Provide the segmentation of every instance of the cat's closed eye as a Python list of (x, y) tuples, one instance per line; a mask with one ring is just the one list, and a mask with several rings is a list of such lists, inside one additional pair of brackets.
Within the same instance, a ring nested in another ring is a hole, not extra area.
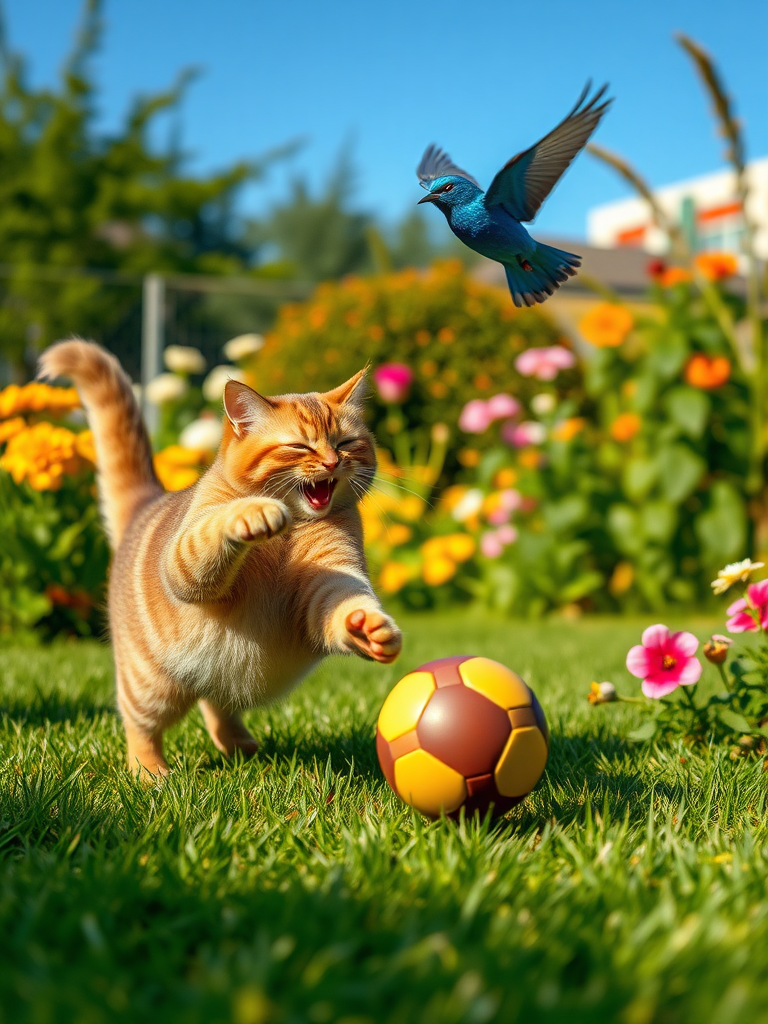
[(313, 451), (312, 447), (306, 444), (300, 443), (289, 443), (284, 446), (296, 450), (309, 451)]

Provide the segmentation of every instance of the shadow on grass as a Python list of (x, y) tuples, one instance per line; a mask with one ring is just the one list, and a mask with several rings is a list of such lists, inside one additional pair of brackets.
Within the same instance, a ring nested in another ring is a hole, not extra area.
[(100, 703), (90, 697), (80, 700), (69, 695), (54, 694), (42, 694), (38, 692), (30, 703), (5, 699), (0, 706), (0, 717), (7, 717), (13, 726), (22, 727), (43, 727), (49, 724), (74, 723), (79, 720), (93, 721), (105, 715), (117, 715), (113, 697)]

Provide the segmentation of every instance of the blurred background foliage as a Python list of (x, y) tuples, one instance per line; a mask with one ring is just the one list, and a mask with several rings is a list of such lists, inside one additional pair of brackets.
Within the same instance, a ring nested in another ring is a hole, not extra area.
[[(518, 615), (645, 610), (706, 603), (715, 571), (725, 562), (766, 550), (764, 314), (756, 264), (748, 250), (747, 288), (729, 287), (737, 266), (732, 256), (690, 253), (671, 224), (671, 263), (650, 262), (647, 300), (630, 308), (601, 286), (575, 337), (566, 338), (544, 309), (516, 310), (506, 292), (479, 282), (450, 246), (436, 249), (418, 212), (388, 228), (354, 204), (354, 171), (348, 151), (318, 189), (296, 179), (290, 197), (257, 223), (235, 215), (237, 190), (290, 155), (298, 143), (207, 177), (189, 175), (172, 137), (162, 152), (151, 142), (156, 117), (179, 106), (192, 75), (186, 72), (168, 92), (137, 101), (120, 130), (106, 139), (94, 129), (98, 90), (88, 68), (100, 36), (99, 4), (88, 0), (80, 37), (57, 90), (32, 90), (21, 57), (1, 52), (0, 141), (4, 172), (0, 187), (0, 352), (20, 380), (29, 375), (38, 349), (74, 329), (108, 344), (135, 374), (141, 277), (147, 271), (301, 284), (305, 300), (214, 294), (171, 296), (168, 309), (178, 327), (151, 400), (160, 407), (156, 470), (169, 491), (189, 486), (211, 461), (220, 436), (221, 390), (230, 374), (268, 393), (330, 389), (368, 363), (372, 369), (371, 421), (381, 444), (381, 470), (363, 513), (372, 574), (389, 602), (419, 608), (474, 601)], [(0, 633), (36, 628), (42, 634), (98, 632), (108, 556), (96, 510), (92, 460), (82, 412), (39, 384), (0, 390)], [(744, 177), (741, 138), (713, 66), (689, 39), (683, 41), (710, 91), (736, 174)], [(620, 157), (602, 152), (604, 158), (652, 203), (650, 189)], [(222, 345), (247, 322), (250, 332)]]

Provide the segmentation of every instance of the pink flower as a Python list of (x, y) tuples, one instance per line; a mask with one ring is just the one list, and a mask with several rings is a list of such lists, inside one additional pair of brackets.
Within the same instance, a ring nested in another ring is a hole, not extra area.
[(517, 416), (521, 410), (521, 406), (519, 402), (511, 396), (505, 393), (500, 393), (490, 398), (486, 403), (486, 408), (491, 420), (505, 419)]
[(518, 536), (518, 531), (512, 525), (505, 525), (496, 530), (496, 536), (505, 546), (515, 542)]
[(519, 424), (508, 422), (501, 427), (501, 437), (508, 444), (516, 448), (521, 448), (541, 444), (546, 438), (546, 428), (540, 423), (536, 421), (525, 421)]
[(628, 670), (637, 677), (643, 679), (642, 690), (647, 697), (660, 698), (672, 692), (680, 685), (691, 685), (697, 682), (701, 676), (702, 666), (695, 655), (699, 642), (693, 634), (683, 631), (671, 634), (667, 626), (659, 624), (648, 627), (642, 634), (642, 644), (632, 647), (627, 656), (626, 663)]
[(460, 429), (468, 433), (482, 434), (490, 425), (493, 418), (490, 414), (487, 403), (479, 399), (475, 399), (468, 402), (463, 408), (459, 418), (458, 424)]
[(552, 381), (561, 370), (572, 368), (576, 364), (575, 356), (567, 349), (560, 346), (549, 346), (528, 349), (519, 355), (515, 362), (515, 367), (521, 375), (535, 378), (542, 381)]
[(768, 579), (747, 587), (747, 597), (739, 599), (728, 607), (727, 614), (732, 617), (727, 620), (726, 627), (731, 633), (739, 633), (747, 631), (758, 631), (758, 626), (753, 615), (748, 609), (752, 609), (756, 612), (763, 630), (768, 629)]
[(499, 496), (502, 507), (511, 511), (515, 511), (520, 509), (523, 500), (520, 492), (511, 488), (502, 491)]
[(407, 399), (414, 375), (412, 370), (404, 364), (398, 363), (383, 364), (373, 372), (374, 383), (383, 402), (391, 404), (400, 404)]
[(480, 548), (483, 555), (488, 558), (498, 558), (503, 552), (504, 548), (504, 544), (495, 531), (488, 531), (483, 534), (480, 541)]

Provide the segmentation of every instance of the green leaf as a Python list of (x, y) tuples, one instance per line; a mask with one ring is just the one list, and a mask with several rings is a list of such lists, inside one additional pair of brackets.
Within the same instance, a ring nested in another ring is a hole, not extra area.
[(645, 457), (638, 457), (630, 459), (625, 465), (622, 476), (623, 489), (627, 497), (637, 501), (645, 498), (657, 480), (659, 469), (658, 461), (654, 459)]
[(640, 520), (644, 536), (649, 540), (662, 544), (666, 544), (671, 540), (677, 526), (678, 518), (677, 507), (668, 502), (662, 501), (648, 502), (640, 511)]
[(628, 734), (628, 739), (633, 742), (646, 742), (653, 738), (656, 733), (658, 728), (658, 721), (654, 718), (648, 720)]
[(722, 707), (718, 709), (718, 714), (721, 720), (727, 727), (739, 733), (749, 733), (753, 732), (753, 728), (747, 720), (743, 716), (729, 708)]
[(649, 357), (649, 364), (652, 368), (662, 379), (669, 380), (677, 376), (686, 360), (689, 353), (689, 344), (685, 333), (679, 330), (660, 332)]
[(701, 556), (704, 563), (711, 566), (723, 564), (742, 556), (746, 546), (747, 528), (747, 520), (744, 498), (730, 482), (723, 480), (713, 482), (709, 495), (709, 506), (696, 517), (694, 524), (694, 531), (701, 547)]
[(701, 391), (685, 386), (679, 386), (668, 392), (664, 397), (664, 405), (669, 416), (691, 439), (699, 439), (705, 431), (711, 410), (711, 401), (708, 395)]
[(696, 454), (685, 443), (674, 443), (662, 448), (658, 456), (660, 482), (661, 490), (669, 502), (680, 503), (692, 494), (707, 470), (706, 461)]
[(556, 533), (565, 532), (583, 523), (589, 515), (589, 505), (584, 496), (579, 494), (571, 494), (556, 502), (552, 502), (546, 507), (544, 514), (548, 527)]
[(584, 573), (560, 590), (560, 598), (563, 604), (576, 601), (601, 587), (604, 583), (604, 577), (599, 572), (594, 571)]
[(643, 547), (643, 541), (642, 534), (639, 528), (638, 515), (629, 505), (616, 503), (609, 508), (607, 516), (608, 528), (617, 546), (622, 553), (632, 555), (640, 552)]

